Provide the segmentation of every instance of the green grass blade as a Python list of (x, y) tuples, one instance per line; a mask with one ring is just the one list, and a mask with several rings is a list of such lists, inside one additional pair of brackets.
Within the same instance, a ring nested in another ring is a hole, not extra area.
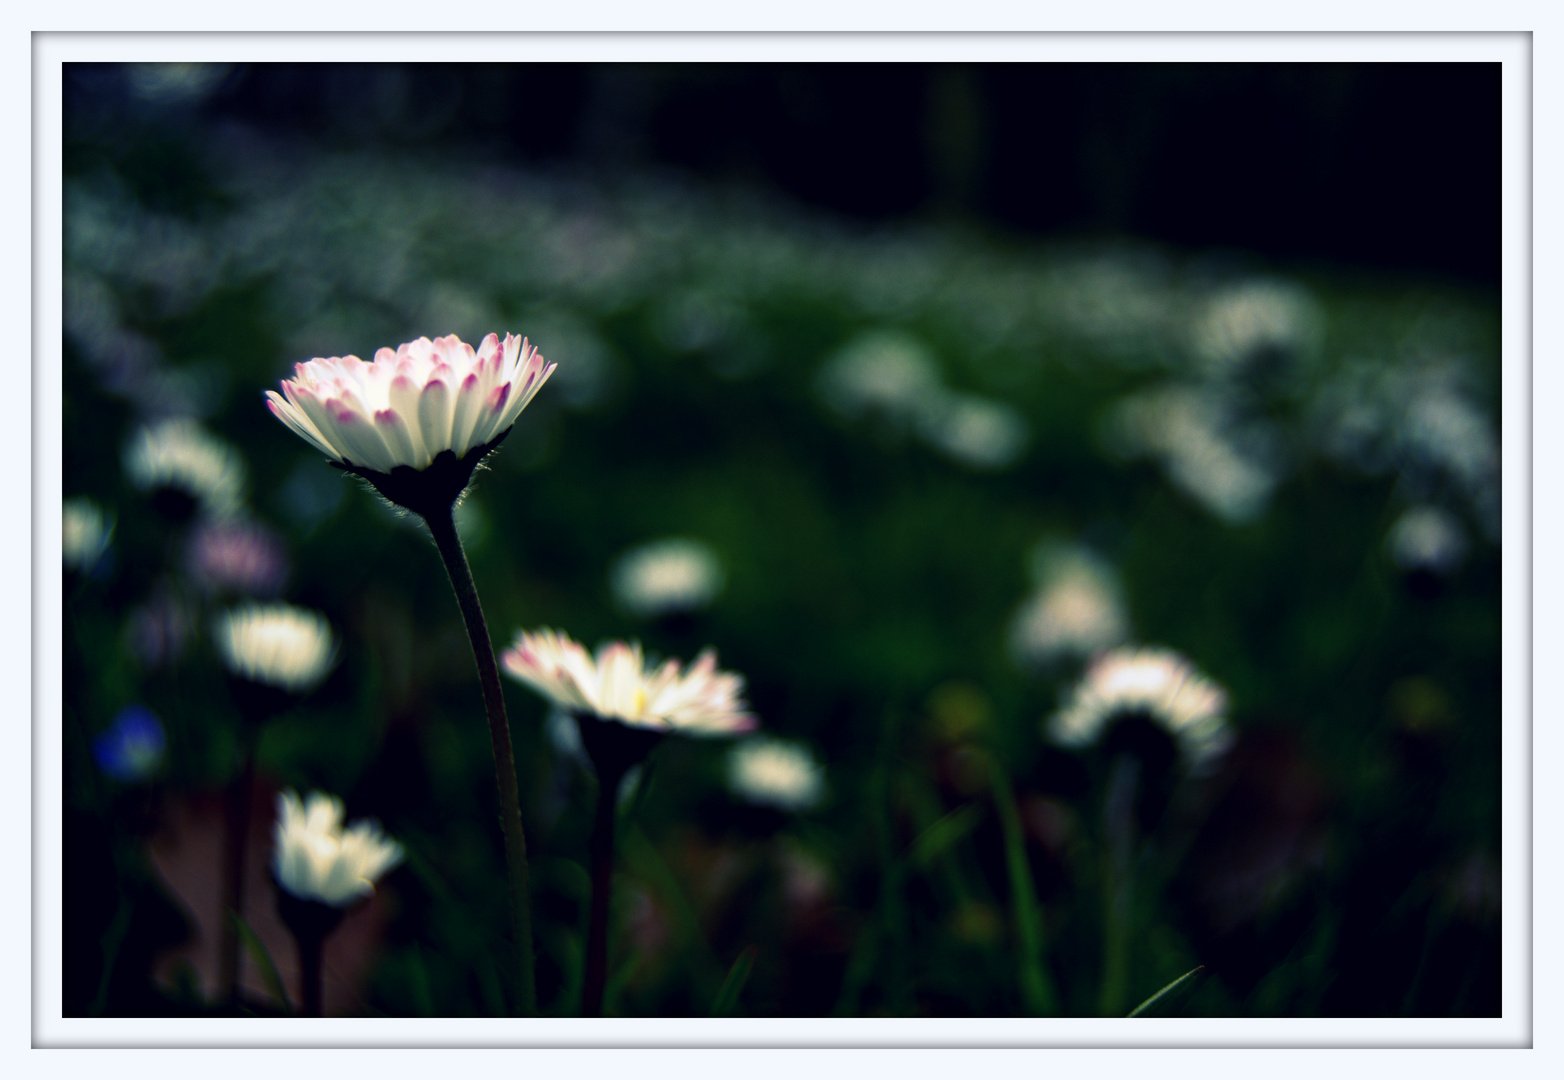
[(725, 1017), (734, 1015), (739, 997), (752, 971), (758, 951), (757, 946), (751, 945), (743, 950), (735, 960), (713, 1003), (710, 1015), (714, 1017)]
[(920, 870), (926, 870), (942, 855), (968, 836), (976, 827), (980, 818), (980, 810), (976, 805), (966, 804), (953, 810), (936, 820), (918, 835), (910, 847), (908, 857), (910, 864)]
[(286, 1011), (293, 1012), (294, 1008), (275, 964), (266, 947), (245, 920), (236, 912), (229, 910), (228, 914), (235, 926), (241, 942), (248, 956), (260, 971), (268, 993)]
[(1153, 1007), (1170, 999), (1175, 995), (1192, 986), (1205, 970), (1204, 965), (1199, 965), (1162, 988), (1126, 1015), (1130, 1018), (1144, 1015)]
[(1026, 1009), (1033, 1016), (1047, 1016), (1056, 1014), (1056, 997), (1051, 982), (1042, 965), (1042, 926), (1033, 882), (1025, 850), (1020, 818), (1008, 778), (999, 762), (991, 757), (989, 764), (994, 797), (1001, 824), (1015, 920), (1021, 948), (1019, 980)]

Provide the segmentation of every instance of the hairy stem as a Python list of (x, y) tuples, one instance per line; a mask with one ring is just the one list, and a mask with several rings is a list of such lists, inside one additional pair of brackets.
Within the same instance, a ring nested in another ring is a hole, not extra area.
[(428, 513), (425, 518), (452, 584), (459, 605), (478, 669), (493, 748), (511, 898), (512, 926), (518, 957), (522, 1015), (536, 1015), (536, 1000), (526, 849), (519, 807), (519, 792), (513, 751), (497, 663), (471, 572), (454, 525), (454, 504), (442, 513)]

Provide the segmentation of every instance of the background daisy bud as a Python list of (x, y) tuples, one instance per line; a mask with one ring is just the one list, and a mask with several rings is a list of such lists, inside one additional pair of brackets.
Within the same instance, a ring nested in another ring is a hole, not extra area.
[(1146, 718), (1175, 738), (1190, 764), (1197, 767), (1223, 753), (1233, 738), (1224, 718), (1227, 702), (1226, 691), (1199, 673), (1189, 661), (1173, 650), (1149, 648), (1121, 648), (1101, 656), (1090, 665), (1065, 707), (1050, 721), (1049, 732), (1056, 741), (1068, 746), (1083, 746), (1097, 740), (1113, 722), (1131, 716)]
[(295, 366), (295, 377), (281, 382), (282, 393), (267, 390), (268, 408), (287, 426), (342, 467), (367, 478), (391, 501), (423, 514), (442, 498), (448, 507), (466, 485), (477, 462), (503, 438), (555, 368), (523, 339), (507, 334), (503, 342), (492, 332), (474, 349), (453, 335), (436, 339), (420, 338), (393, 349), (381, 348), (370, 363), (355, 356), (319, 358)]
[(188, 544), (186, 567), (190, 576), (208, 593), (228, 592), (262, 596), (272, 594), (283, 584), (288, 572), (288, 563), (282, 540), (271, 530), (255, 522), (227, 521), (203, 524), (194, 531)]
[(107, 549), (113, 533), (114, 519), (107, 515), (91, 499), (73, 498), (64, 501), (62, 509), (62, 544), (64, 565), (69, 569), (90, 574)]
[(399, 843), (383, 836), (379, 825), (371, 821), (359, 821), (345, 828), (343, 804), (334, 797), (316, 791), (303, 800), (292, 790), (278, 795), (272, 868), (277, 885), (298, 899), (315, 901), (343, 909), (372, 894), (376, 880), (401, 862), (403, 854)]
[(243, 679), (296, 694), (307, 692), (320, 682), (334, 662), (336, 647), (334, 635), (324, 617), (315, 612), (281, 603), (249, 603), (236, 608), (220, 616), (215, 627), (215, 640), (220, 656), (229, 671)]
[(207, 433), (199, 424), (187, 418), (175, 418), (138, 431), (127, 448), (125, 459), (126, 472), (137, 487), (150, 492), (159, 511), (175, 521), (185, 521), (199, 513), (214, 517), (226, 517), (236, 512), (242, 504), (246, 477), (245, 464), (235, 449)]
[(721, 564), (709, 546), (697, 540), (682, 538), (669, 538), (648, 543), (626, 551), (616, 562), (611, 573), (611, 584), (615, 598), (623, 608), (638, 616), (653, 616), (696, 610), (707, 606), (722, 588), (724, 575)]
[(728, 752), (728, 787), (746, 801), (787, 811), (805, 810), (818, 804), (824, 793), (823, 771), (807, 748), (795, 743), (772, 739), (760, 738), (743, 741)]

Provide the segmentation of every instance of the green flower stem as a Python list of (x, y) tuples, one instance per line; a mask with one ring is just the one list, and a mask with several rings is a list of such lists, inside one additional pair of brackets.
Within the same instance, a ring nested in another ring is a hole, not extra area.
[(624, 773), (606, 772), (600, 775), (596, 811), (590, 845), (591, 892), (584, 978), (581, 1002), (581, 1016), (601, 1017), (607, 974), (607, 934), (614, 854), (614, 837), (617, 812), (617, 792)]
[(255, 736), (246, 723), (239, 736), (239, 772), (230, 782), (226, 795), (224, 863), (222, 905), (219, 921), (219, 990), (222, 1000), (231, 1004), (238, 1001), (240, 980), (239, 935), (231, 914), (242, 917), (245, 886), (245, 867), (254, 774)]
[(988, 760), (993, 795), (1001, 826), (1019, 948), (1019, 979), (1023, 1002), (1029, 1014), (1035, 1016), (1051, 1016), (1057, 1013), (1057, 995), (1044, 964), (1044, 934), (1038, 900), (1027, 856), (1021, 819), (1009, 778), (997, 758), (990, 756)]
[(519, 792), (513, 750), (496, 659), (471, 572), (454, 523), (454, 503), (442, 513), (429, 513), (424, 516), (453, 586), (477, 664), (494, 754), (511, 899), (512, 923), (520, 975), (521, 1013), (528, 1016), (537, 1014), (526, 848), (519, 806)]
[(1104, 973), (1100, 992), (1099, 1011), (1102, 1016), (1122, 1016), (1128, 985), (1130, 922), (1134, 888), (1134, 804), (1139, 768), (1135, 759), (1122, 754), (1112, 763), (1104, 805), (1104, 833), (1106, 838), (1104, 857)]
[(320, 936), (307, 936), (301, 935), (296, 937), (301, 975), (302, 1016), (318, 1018), (323, 1016), (323, 975), (322, 964), (324, 939)]

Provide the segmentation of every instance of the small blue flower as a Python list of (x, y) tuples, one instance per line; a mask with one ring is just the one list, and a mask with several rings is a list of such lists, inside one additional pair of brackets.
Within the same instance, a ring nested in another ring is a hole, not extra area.
[(95, 760), (102, 771), (115, 780), (135, 782), (148, 778), (162, 761), (166, 742), (163, 727), (154, 714), (141, 705), (130, 705), (121, 710), (115, 717), (109, 728), (93, 740), (92, 751)]

